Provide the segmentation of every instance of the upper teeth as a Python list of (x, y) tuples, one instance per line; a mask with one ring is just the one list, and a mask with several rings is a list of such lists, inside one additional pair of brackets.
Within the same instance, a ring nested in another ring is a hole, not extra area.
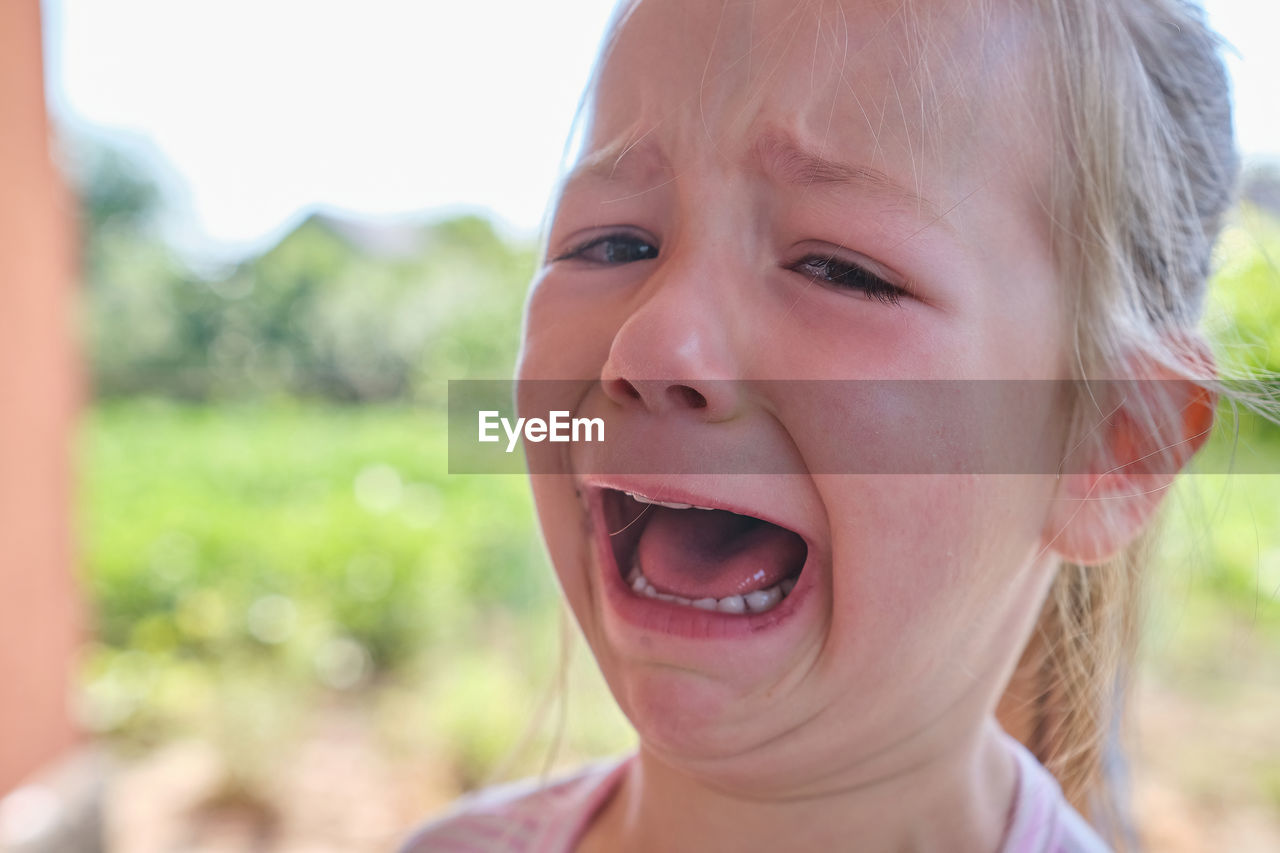
[(673, 509), (687, 509), (692, 508), (706, 510), (714, 510), (714, 508), (683, 503), (663, 501), (649, 498), (642, 495), (630, 492), (625, 492), (628, 496), (640, 503), (651, 504)]

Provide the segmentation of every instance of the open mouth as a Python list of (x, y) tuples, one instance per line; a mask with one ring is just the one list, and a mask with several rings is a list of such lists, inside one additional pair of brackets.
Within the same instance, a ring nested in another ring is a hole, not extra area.
[(734, 615), (760, 614), (772, 610), (791, 593), (806, 562), (808, 547), (801, 535), (760, 518), (721, 509), (661, 501), (635, 493), (606, 488), (602, 490), (603, 513), (617, 570), (633, 594), (696, 609)]

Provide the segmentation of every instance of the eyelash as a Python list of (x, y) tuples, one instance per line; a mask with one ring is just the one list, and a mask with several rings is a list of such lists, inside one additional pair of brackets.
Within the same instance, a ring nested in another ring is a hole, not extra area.
[[(591, 238), (560, 256), (555, 257), (552, 261), (581, 260), (606, 265), (612, 265), (629, 263), (656, 258), (658, 250), (656, 246), (639, 236), (627, 233), (612, 233)], [(644, 257), (636, 257), (628, 260), (614, 259), (610, 254), (603, 258), (592, 258), (587, 256), (592, 249), (608, 247), (623, 242), (642, 247), (647, 251)]]
[[(841, 260), (831, 255), (807, 255), (789, 268), (808, 276), (811, 280), (822, 282), (840, 289), (859, 291), (867, 297), (888, 305), (897, 306), (907, 292), (901, 288), (889, 283), (862, 266)], [(833, 267), (838, 271), (831, 273)]]
[[(825, 283), (838, 289), (862, 292), (866, 297), (888, 305), (899, 305), (906, 291), (884, 280), (860, 265), (843, 261), (832, 255), (809, 254), (791, 264), (788, 269), (807, 276), (811, 280)], [(594, 237), (556, 257), (552, 261), (581, 260), (604, 265), (625, 264), (657, 258), (658, 248), (643, 238), (630, 233), (613, 233)], [(640, 248), (642, 256), (623, 260), (612, 257), (613, 245), (626, 242), (633, 248)], [(601, 258), (587, 257), (592, 249), (605, 249), (606, 256)]]

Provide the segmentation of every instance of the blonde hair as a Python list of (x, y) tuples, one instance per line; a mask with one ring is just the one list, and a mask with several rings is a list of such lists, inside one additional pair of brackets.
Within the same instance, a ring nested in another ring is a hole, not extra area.
[[(1240, 386), (1227, 387), (1207, 372), (1197, 327), (1203, 307), (1212, 249), (1235, 192), (1240, 165), (1233, 138), (1228, 80), (1218, 52), (1220, 45), (1199, 8), (1182, 0), (1027, 0), (1036, 10), (1046, 56), (1045, 69), (1054, 109), (1052, 194), (1055, 260), (1063, 282), (1073, 285), (1076, 366), (1081, 380), (1118, 375), (1137, 362), (1162, 367), (1164, 374), (1187, 378), (1220, 395), (1239, 395)], [(1116, 559), (1096, 565), (1065, 564), (1058, 572), (1018, 671), (1033, 674), (1034, 726), (1027, 745), (1060, 782), (1068, 798), (1122, 845), (1103, 761), (1110, 732), (1118, 722), (1138, 635), (1142, 580), (1155, 534), (1149, 528)], [(1141, 394), (1132, 415), (1157, 436), (1181, 415)], [(1080, 400), (1074, 430), (1086, 430), (1088, 404)]]

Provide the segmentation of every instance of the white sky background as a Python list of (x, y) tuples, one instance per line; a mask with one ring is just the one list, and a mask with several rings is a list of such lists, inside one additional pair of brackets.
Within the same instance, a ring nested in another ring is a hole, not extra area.
[[(198, 258), (233, 257), (266, 245), (308, 208), (317, 205), (378, 217), (426, 211), (489, 211), (517, 233), (535, 233), (558, 170), (567, 130), (612, 3), (608, 0), (163, 0), (44, 0), (49, 101), (54, 116), (71, 127), (102, 131), (149, 159), (171, 201), (166, 233), (181, 249)], [(1238, 139), (1246, 155), (1280, 157), (1280, 4), (1272, 0), (1205, 0), (1211, 22), (1239, 52), (1227, 59), (1235, 84)]]

